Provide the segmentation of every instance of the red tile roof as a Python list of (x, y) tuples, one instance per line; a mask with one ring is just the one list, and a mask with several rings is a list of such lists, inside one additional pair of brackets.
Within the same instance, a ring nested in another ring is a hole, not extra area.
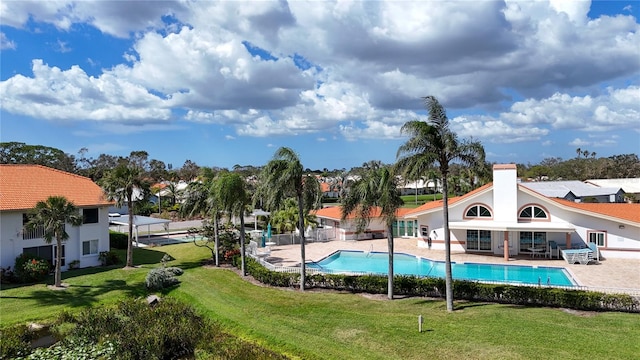
[(583, 211), (586, 211), (598, 214), (640, 223), (640, 204), (636, 203), (577, 203), (563, 199), (551, 198), (550, 199), (562, 205)]
[[(332, 219), (335, 220), (340, 220), (342, 215), (342, 206), (333, 206), (331, 207), (327, 207), (322, 209), (316, 210), (314, 214), (319, 217)], [(381, 216), (381, 210), (378, 206), (372, 209), (371, 218), (376, 218)], [(396, 212), (396, 216), (400, 218), (403, 217), (406, 212), (412, 210), (407, 208), (401, 208)], [(356, 219), (356, 214), (352, 213), (347, 216), (347, 219)]]
[(95, 206), (105, 206), (113, 203), (107, 201), (101, 188), (89, 178), (38, 165), (11, 165), (0, 165), (0, 211), (13, 210), (24, 210), (33, 208), (37, 202), (45, 200), (50, 196), (64, 196), (78, 207)]
[(323, 182), (319, 184), (321, 185), (321, 190), (324, 194), (324, 192), (330, 192), (330, 185), (327, 183)]

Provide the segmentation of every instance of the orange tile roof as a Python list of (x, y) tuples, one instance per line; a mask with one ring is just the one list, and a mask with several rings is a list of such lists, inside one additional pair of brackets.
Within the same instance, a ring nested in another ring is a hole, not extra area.
[(321, 191), (324, 192), (329, 192), (330, 190), (330, 185), (327, 183), (323, 182), (319, 184), (321, 185)]
[(107, 201), (101, 188), (89, 178), (38, 165), (23, 165), (7, 164), (0, 166), (0, 211), (13, 210), (24, 210), (33, 208), (37, 202), (45, 200), (50, 196), (64, 196), (78, 207), (109, 205), (113, 203)]
[(580, 210), (608, 216), (634, 222), (640, 223), (640, 204), (636, 203), (579, 203), (557, 198), (549, 198), (553, 201), (565, 206)]
[[(335, 220), (340, 220), (342, 215), (342, 206), (332, 206), (317, 210), (316, 210), (314, 214), (319, 217), (332, 219)], [(381, 210), (378, 206), (372, 209), (371, 218), (376, 218), (381, 216)], [(397, 210), (396, 215), (398, 218), (403, 217), (406, 212), (412, 210), (407, 208), (401, 208)], [(347, 219), (356, 219), (356, 214), (352, 213), (347, 216)]]
[(513, 169), (517, 169), (517, 166), (514, 164), (494, 164), (493, 166), (493, 170), (500, 170)]

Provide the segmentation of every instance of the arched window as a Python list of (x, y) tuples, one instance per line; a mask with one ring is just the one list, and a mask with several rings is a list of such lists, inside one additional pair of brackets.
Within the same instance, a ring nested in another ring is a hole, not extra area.
[(471, 206), (470, 206), (465, 213), (465, 217), (468, 218), (491, 218), (492, 216), (491, 211), (486, 207), (483, 205), (475, 204)]
[(548, 215), (546, 211), (542, 207), (534, 205), (527, 205), (520, 210), (519, 217), (521, 219), (530, 220), (534, 220), (538, 219), (540, 220), (544, 219), (548, 219)]

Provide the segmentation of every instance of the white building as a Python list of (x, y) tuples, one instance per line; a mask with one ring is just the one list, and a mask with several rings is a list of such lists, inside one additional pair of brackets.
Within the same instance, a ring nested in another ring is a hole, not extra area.
[(83, 225), (76, 227), (67, 224), (66, 231), (69, 235), (69, 239), (63, 243), (62, 254), (62, 269), (67, 271), (69, 262), (79, 260), (79, 267), (84, 267), (100, 265), (98, 257), (100, 252), (109, 250), (109, 230), (108, 209), (111, 203), (105, 199), (102, 189), (89, 178), (38, 165), (0, 165), (0, 268), (14, 267), (16, 257), (24, 252), (33, 253), (52, 262), (57, 249), (55, 240), (48, 244), (44, 241), (42, 231), (24, 232), (24, 225), (28, 220), (27, 215), (30, 209), (34, 208), (37, 202), (46, 200), (49, 196), (63, 196), (79, 208), (83, 218)]
[[(640, 204), (614, 203), (577, 203), (561, 199), (546, 197), (517, 182), (516, 166), (512, 164), (493, 166), (494, 181), (467, 194), (449, 200), (449, 222), (451, 234), (451, 250), (471, 253), (503, 255), (506, 260), (511, 256), (541, 251), (548, 252), (550, 243), (562, 248), (586, 247), (590, 242), (596, 243), (603, 258), (640, 258)], [(404, 221), (414, 223), (419, 229), (418, 246), (444, 250), (444, 232), (442, 208), (442, 201), (428, 203), (405, 214)]]
[[(560, 249), (585, 247), (592, 242), (597, 244), (601, 258), (640, 258), (640, 204), (620, 203), (581, 203), (545, 196), (518, 182), (516, 166), (511, 164), (493, 166), (493, 182), (459, 197), (450, 198), (448, 207), (451, 247), (451, 251), (503, 256), (507, 261), (511, 256), (524, 255), (558, 255)], [(443, 204), (441, 200), (427, 203), (415, 209), (401, 209), (398, 213), (398, 222), (394, 230), (394, 237), (417, 238), (417, 246), (445, 250)], [(319, 209), (317, 215), (325, 225), (335, 228), (336, 239), (346, 240), (354, 237), (355, 233), (352, 217), (340, 221), (341, 208)], [(387, 232), (379, 219), (373, 219), (367, 232)]]

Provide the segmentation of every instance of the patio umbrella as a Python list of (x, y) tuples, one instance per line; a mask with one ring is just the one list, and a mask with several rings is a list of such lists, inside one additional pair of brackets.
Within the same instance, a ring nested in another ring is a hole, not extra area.
[(272, 224), (268, 223), (267, 232), (267, 238), (269, 242), (271, 242), (272, 234), (271, 225)]

